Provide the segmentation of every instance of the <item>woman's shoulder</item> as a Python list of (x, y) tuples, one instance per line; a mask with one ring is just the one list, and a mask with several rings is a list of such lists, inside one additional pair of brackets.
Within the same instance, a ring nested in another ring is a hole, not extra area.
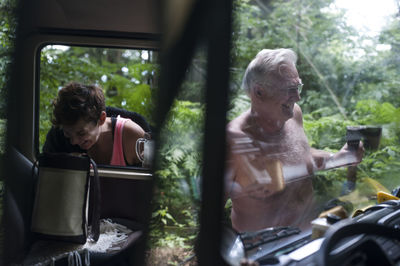
[(133, 111), (129, 111), (124, 109), (115, 107), (107, 106), (106, 109), (107, 116), (111, 117), (115, 117), (120, 116), (124, 118), (130, 119), (139, 125), (146, 131), (151, 131), (151, 127), (146, 118), (142, 115)]
[(124, 128), (127, 128), (131, 130), (135, 130), (144, 131), (144, 129), (137, 123), (128, 118), (123, 118), (121, 119), (126, 119)]
[[(135, 142), (137, 138), (144, 137), (145, 131), (141, 126), (130, 119), (126, 119), (125, 117), (126, 120), (124, 124), (123, 133), (124, 138), (136, 139), (135, 140)], [(124, 119), (123, 117), (122, 119)]]

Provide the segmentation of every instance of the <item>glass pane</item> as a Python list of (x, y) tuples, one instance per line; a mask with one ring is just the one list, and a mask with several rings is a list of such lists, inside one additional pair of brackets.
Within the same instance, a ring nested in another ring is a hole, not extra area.
[(206, 52), (202, 49), (198, 49), (191, 62), (178, 94), (170, 111), (165, 125), (162, 129), (160, 142), (162, 147), (159, 153), (159, 165), (156, 173), (156, 191), (154, 199), (155, 208), (151, 225), (150, 240), (150, 247), (148, 255), (147, 265), (153, 265), (168, 264), (172, 265), (179, 264), (186, 260), (186, 265), (197, 265), (194, 248), (199, 229), (199, 216), (201, 197), (202, 150), (204, 126), (204, 112), (205, 108), (204, 93), (206, 66)]
[[(305, 231), (320, 213), (339, 205), (341, 210), (338, 215), (352, 215), (357, 210), (376, 203), (378, 190), (390, 193), (399, 186), (398, 178), (400, 153), (399, 138), (400, 111), (399, 74), (399, 5), (394, 1), (372, 1), (294, 0), (290, 1), (235, 1), (234, 20), (234, 64), (231, 70), (232, 84), (232, 107), (228, 114), (229, 123), (227, 129), (229, 150), (226, 177), (226, 211), (231, 214), (232, 228), (243, 233), (273, 227), (290, 226)], [(279, 48), (288, 48), (292, 51), (275, 50)], [(357, 164), (362, 155), (362, 162)]]

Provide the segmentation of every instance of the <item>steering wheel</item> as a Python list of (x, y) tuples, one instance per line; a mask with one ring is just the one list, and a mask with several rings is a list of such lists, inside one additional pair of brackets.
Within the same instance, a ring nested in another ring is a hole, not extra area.
[[(325, 238), (317, 254), (316, 259), (317, 265), (326, 266), (330, 266), (339, 265), (338, 262), (342, 262), (346, 260), (346, 255), (352, 252), (356, 252), (360, 245), (353, 245), (348, 249), (346, 250), (345, 254), (339, 252), (338, 254), (332, 255), (331, 252), (333, 248), (337, 245), (339, 241), (346, 237), (356, 236), (362, 234), (378, 236), (385, 237), (389, 239), (395, 239), (400, 240), (400, 230), (392, 227), (381, 225), (375, 223), (361, 222), (357, 222), (349, 224), (345, 222), (341, 223), (331, 227), (326, 233)], [(374, 241), (375, 248), (374, 246), (375, 253), (381, 251), (378, 244)], [(382, 265), (392, 265), (386, 258), (386, 264), (379, 264)]]

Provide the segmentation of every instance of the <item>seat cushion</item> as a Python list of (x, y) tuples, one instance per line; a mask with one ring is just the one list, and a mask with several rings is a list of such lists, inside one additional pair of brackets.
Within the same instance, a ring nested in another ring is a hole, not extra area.
[(88, 242), (84, 245), (66, 242), (41, 240), (35, 241), (32, 246), (24, 263), (28, 265), (41, 263), (46, 264), (55, 261), (68, 260), (79, 255), (83, 266), (87, 263), (84, 261), (89, 260), (91, 265), (99, 265), (111, 260), (134, 247), (136, 242), (140, 241), (142, 234), (142, 226), (136, 222), (125, 219), (118, 219), (102, 219), (101, 221), (100, 236), (97, 242), (92, 244)]

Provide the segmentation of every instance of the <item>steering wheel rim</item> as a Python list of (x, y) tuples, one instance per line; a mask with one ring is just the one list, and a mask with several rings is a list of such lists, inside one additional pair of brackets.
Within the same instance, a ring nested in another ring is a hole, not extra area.
[(330, 252), (333, 247), (343, 238), (362, 234), (369, 234), (386, 237), (391, 239), (395, 239), (400, 240), (400, 230), (392, 227), (378, 224), (374, 223), (364, 222), (360, 222), (352, 223), (348, 224), (348, 222), (341, 222), (329, 229), (326, 233), (325, 238), (319, 250), (316, 258), (317, 262), (317, 265), (326, 266), (333, 266), (332, 261), (330, 261)]

